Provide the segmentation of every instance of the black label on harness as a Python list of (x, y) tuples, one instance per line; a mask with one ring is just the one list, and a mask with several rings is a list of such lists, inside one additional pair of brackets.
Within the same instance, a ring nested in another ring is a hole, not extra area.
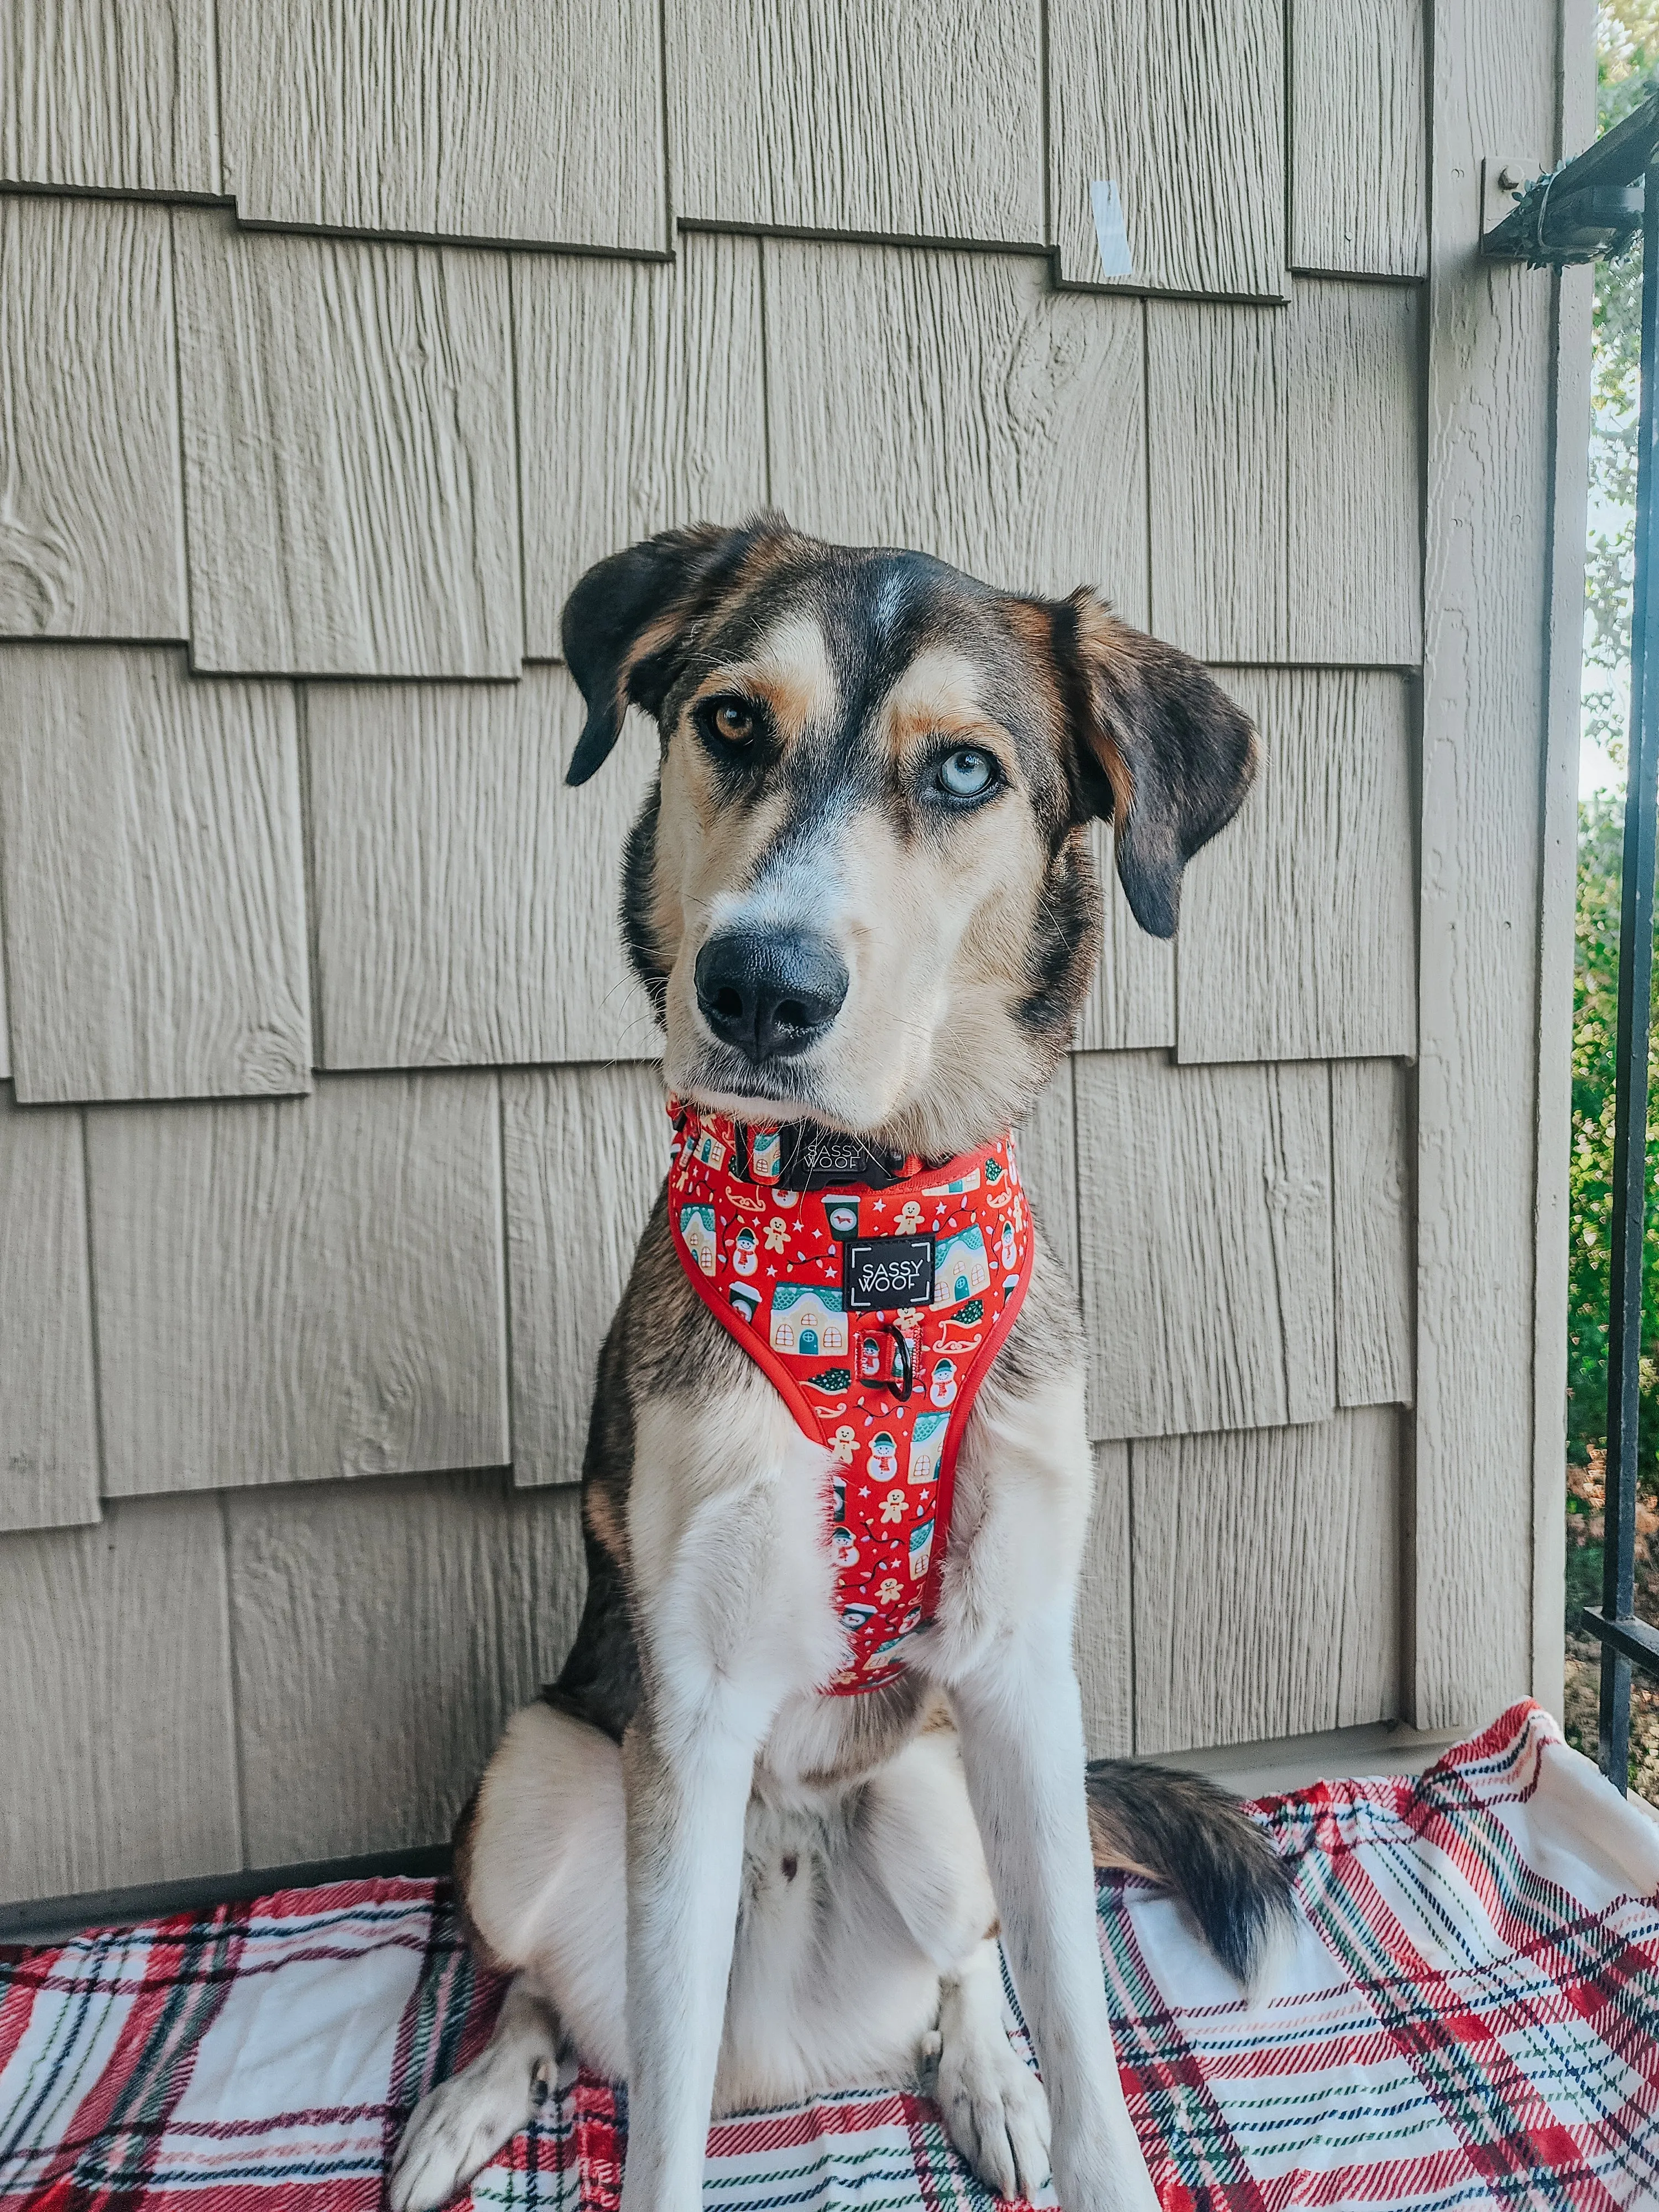
[(931, 1305), (934, 1282), (934, 1242), (931, 1237), (856, 1240), (848, 1244), (845, 1278), (848, 1310), (860, 1312)]
[(779, 1133), (779, 1165), (775, 1179), (780, 1187), (800, 1192), (815, 1191), (842, 1182), (858, 1182), (872, 1188), (886, 1188), (901, 1176), (905, 1164), (902, 1156), (870, 1148), (856, 1138), (806, 1123), (787, 1125)]

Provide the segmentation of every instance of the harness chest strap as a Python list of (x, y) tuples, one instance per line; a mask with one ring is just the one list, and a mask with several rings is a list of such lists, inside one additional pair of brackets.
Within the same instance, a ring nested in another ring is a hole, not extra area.
[[(961, 1437), (978, 1389), (1015, 1320), (1030, 1280), (1035, 1244), (1011, 1135), (936, 1168), (903, 1160), (892, 1176), (848, 1176), (828, 1188), (791, 1188), (785, 1176), (819, 1184), (823, 1174), (803, 1175), (790, 1156), (798, 1133), (697, 1112), (670, 1101), (676, 1132), (668, 1181), (669, 1228), (683, 1267), (700, 1297), (778, 1389), (804, 1432), (830, 1452), (833, 1490), (824, 1502), (848, 1661), (825, 1688), (846, 1695), (877, 1688), (902, 1672), (902, 1644), (933, 1615), (938, 1602)], [(849, 1145), (848, 1164), (857, 1165), (863, 1148)]]

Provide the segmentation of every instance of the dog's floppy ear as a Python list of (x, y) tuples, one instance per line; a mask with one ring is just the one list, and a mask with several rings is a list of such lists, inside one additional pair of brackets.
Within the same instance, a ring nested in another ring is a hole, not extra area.
[(1053, 609), (1054, 647), (1073, 724), (1083, 789), (1091, 811), (1114, 822), (1117, 872), (1135, 919), (1148, 933), (1167, 939), (1176, 929), (1183, 865), (1233, 817), (1251, 787), (1259, 758), (1256, 735), (1249, 719), (1196, 660), (1113, 617), (1094, 593), (1080, 589)]
[(579, 787), (595, 773), (614, 749), (629, 703), (656, 715), (679, 665), (678, 641), (714, 586), (738, 567), (757, 536), (757, 528), (728, 529), (706, 524), (664, 532), (598, 562), (583, 574), (564, 606), (562, 619), (562, 654), (588, 708), (586, 722), (567, 772), (567, 784)]

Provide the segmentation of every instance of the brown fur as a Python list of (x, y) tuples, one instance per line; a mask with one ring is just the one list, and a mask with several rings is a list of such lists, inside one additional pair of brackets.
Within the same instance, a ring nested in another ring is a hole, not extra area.
[(478, 1926), (470, 1906), (480, 1790), (476, 1785), (457, 1816), (452, 1832), (452, 1879), (462, 1935), (476, 1959), (490, 1972), (507, 1973), (512, 1971), (510, 1963), (499, 1958)]

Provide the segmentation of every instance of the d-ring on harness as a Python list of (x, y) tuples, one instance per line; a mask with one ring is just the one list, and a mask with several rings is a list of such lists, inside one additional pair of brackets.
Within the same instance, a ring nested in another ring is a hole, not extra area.
[(882, 1323), (883, 1331), (893, 1339), (900, 1379), (886, 1381), (881, 1387), (890, 1389), (901, 1402), (908, 1402), (912, 1394), (915, 1380), (915, 1365), (908, 1339), (896, 1323), (889, 1322)]
[(698, 1295), (778, 1389), (805, 1433), (830, 1453), (830, 1536), (849, 1656), (825, 1690), (848, 1695), (878, 1687), (902, 1672), (902, 1644), (933, 1618), (939, 1600), (960, 1440), (978, 1389), (1015, 1321), (1030, 1279), (1035, 1246), (1011, 1135), (938, 1167), (878, 1153), (831, 1132), (744, 1124), (669, 1102), (676, 1132), (668, 1182), (669, 1227), (682, 1265)]

